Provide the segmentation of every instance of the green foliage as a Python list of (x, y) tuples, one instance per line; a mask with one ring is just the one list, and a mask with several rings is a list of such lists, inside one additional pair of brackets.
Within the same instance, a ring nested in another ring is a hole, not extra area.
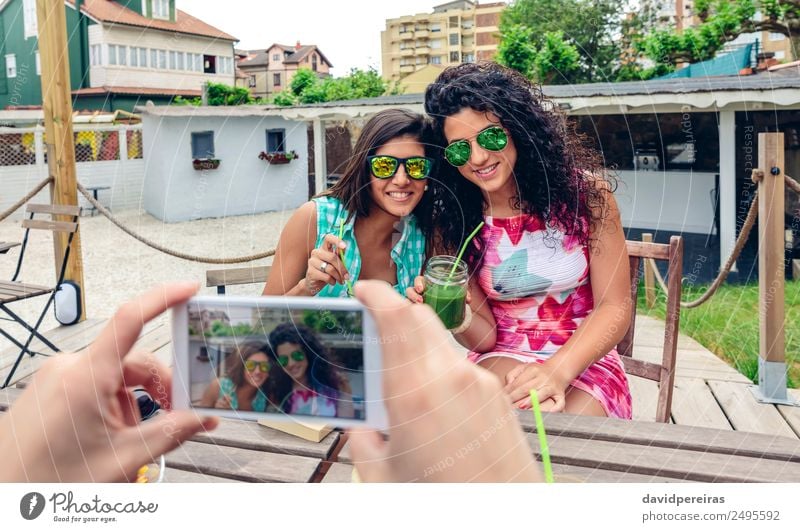
[(534, 62), (534, 71), (537, 79), (543, 84), (557, 84), (561, 80), (569, 80), (574, 73), (578, 71), (580, 55), (575, 46), (565, 40), (563, 31), (546, 32), (541, 48), (537, 51)]
[(249, 104), (253, 103), (253, 99), (250, 93), (246, 88), (240, 87), (234, 87), (219, 83), (207, 83), (208, 106), (231, 106)]
[[(673, 28), (646, 30), (644, 37), (634, 44), (637, 50), (658, 64), (665, 65), (673, 65), (680, 62), (697, 62), (712, 58), (728, 42), (743, 34), (764, 30), (777, 33), (782, 33), (796, 40), (800, 31), (800, 3), (796, 0), (700, 0), (695, 2), (695, 12), (702, 22), (677, 34)], [(756, 20), (757, 11), (762, 14), (760, 20)]]
[(240, 337), (254, 335), (255, 331), (251, 325), (244, 323), (231, 326), (219, 320), (215, 320), (208, 329), (204, 333), (204, 337)]
[(303, 323), (310, 328), (319, 333), (324, 334), (338, 334), (342, 335), (357, 334), (362, 334), (361, 314), (357, 312), (344, 312), (318, 311), (308, 310), (303, 312)]
[(289, 90), (285, 90), (277, 93), (274, 95), (272, 103), (279, 106), (292, 106), (297, 104), (297, 98)]
[(280, 92), (274, 96), (273, 103), (280, 106), (288, 106), (300, 104), (312, 104), (330, 101), (349, 100), (380, 96), (389, 93), (396, 94), (400, 90), (397, 85), (391, 85), (384, 81), (374, 69), (363, 70), (353, 69), (347, 76), (336, 78), (329, 77), (320, 79), (308, 69), (300, 69), (291, 82), (290, 90)]
[(290, 87), (291, 93), (298, 97), (308, 88), (318, 82), (318, 76), (309, 68), (300, 68), (295, 74), (291, 82)]
[(171, 103), (172, 105), (193, 106), (201, 106), (201, 97), (191, 98), (185, 98), (181, 96), (176, 96)]
[(580, 83), (606, 81), (613, 78), (620, 64), (621, 44), (618, 37), (623, 17), (624, 3), (614, 0), (516, 0), (503, 12), (500, 25), (501, 41), (498, 52), (501, 62), (525, 74), (552, 83)]
[[(759, 290), (757, 284), (739, 285), (723, 284), (711, 299), (695, 309), (681, 309), (680, 332), (692, 337), (753, 381), (757, 381), (759, 342)], [(789, 387), (800, 386), (800, 281), (786, 281), (785, 288), (785, 349)], [(641, 286), (637, 305), (638, 313), (663, 319), (665, 315), (665, 298), (662, 291), (658, 289), (655, 308), (648, 310), (645, 303), (643, 290)], [(696, 299), (708, 287), (684, 284), (682, 299), (687, 301)]]
[(669, 65), (659, 64), (653, 67), (643, 68), (637, 64), (627, 64), (620, 67), (616, 74), (616, 82), (633, 81), (643, 81), (668, 74), (674, 71), (674, 68)]
[[(242, 87), (234, 87), (219, 83), (208, 83), (207, 93), (209, 106), (231, 106), (249, 104), (256, 103), (247, 89)], [(176, 96), (172, 101), (172, 105), (187, 105), (198, 106), (202, 105), (202, 101), (200, 97), (190, 98), (184, 98), (180, 96)]]
[(503, 33), (502, 39), (498, 47), (497, 57), (497, 61), (501, 64), (518, 71), (527, 77), (531, 77), (537, 53), (534, 43), (533, 30), (525, 26), (519, 24), (515, 24), (507, 27)]

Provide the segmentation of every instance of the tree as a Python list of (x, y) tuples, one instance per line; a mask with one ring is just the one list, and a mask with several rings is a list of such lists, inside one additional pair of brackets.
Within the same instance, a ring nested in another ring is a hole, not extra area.
[(671, 66), (681, 62), (695, 62), (711, 59), (728, 42), (743, 34), (764, 31), (784, 34), (792, 40), (792, 46), (795, 56), (800, 52), (800, 0), (695, 0), (695, 13), (701, 22), (678, 33), (672, 28), (657, 29), (644, 36), (636, 45), (637, 49), (651, 59), (658, 65)]
[(310, 68), (300, 68), (295, 74), (291, 81), (290, 88), (292, 94), (299, 97), (307, 88), (315, 84), (318, 80), (317, 76)]
[[(613, 79), (620, 65), (619, 32), (623, 15), (624, 3), (617, 0), (516, 0), (503, 11), (500, 24), (501, 40), (500, 48), (505, 51), (499, 55), (500, 60), (513, 68), (526, 68), (529, 63), (531, 68), (526, 74), (546, 79), (553, 83), (583, 83)], [(548, 65), (570, 66), (566, 71), (552, 70), (540, 73), (539, 68)], [(531, 59), (531, 49), (539, 60)], [(530, 50), (524, 44), (526, 35), (529, 43)], [(556, 38), (560, 31), (561, 39)]]
[[(348, 100), (380, 96), (397, 90), (381, 78), (377, 71), (371, 68), (366, 70), (353, 69), (348, 75), (338, 78), (331, 77), (320, 79), (308, 69), (300, 69), (295, 75), (290, 85), (290, 89), (276, 94), (273, 101), (276, 105), (285, 106), (300, 104), (311, 104), (329, 101)], [(297, 80), (299, 75), (301, 79)]]
[(543, 84), (557, 84), (562, 80), (569, 80), (580, 68), (579, 62), (580, 56), (575, 46), (565, 40), (563, 31), (546, 32), (541, 48), (537, 51), (534, 62), (534, 71), (537, 79)]
[[(256, 103), (248, 90), (242, 87), (234, 87), (219, 83), (208, 83), (207, 88), (207, 104), (210, 106), (230, 106), (251, 104)], [(201, 106), (201, 98), (185, 98), (178, 96), (173, 99), (173, 105), (186, 105)]]
[(506, 27), (501, 41), (498, 47), (497, 58), (498, 62), (521, 73), (527, 77), (531, 77), (536, 56), (537, 51), (534, 44), (533, 29), (517, 24)]
[(253, 99), (250, 93), (246, 88), (240, 87), (234, 87), (219, 83), (208, 83), (207, 88), (208, 106), (226, 106), (241, 105), (253, 103)]

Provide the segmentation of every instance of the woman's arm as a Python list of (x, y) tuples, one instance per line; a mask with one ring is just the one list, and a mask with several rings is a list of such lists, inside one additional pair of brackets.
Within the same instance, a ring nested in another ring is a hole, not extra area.
[[(589, 269), (594, 308), (563, 346), (544, 364), (539, 367), (520, 365), (508, 374), (506, 389), (514, 401), (526, 401), (531, 387), (540, 390), (540, 399), (553, 396), (557, 406), (563, 407), (563, 395), (568, 385), (588, 367), (610, 352), (624, 335), (630, 322), (631, 314), (629, 261), (619, 211), (612, 193), (604, 182), (600, 182), (605, 208), (603, 213), (595, 211), (596, 221), (589, 245), (590, 257)], [(547, 382), (547, 389), (540, 388)]]
[(473, 276), (469, 284), (469, 289), (471, 301), (469, 305), (472, 313), (472, 322), (463, 333), (454, 334), (455, 339), (463, 346), (472, 351), (483, 353), (494, 349), (496, 342), (496, 324), (485, 293), (477, 281), (477, 277)]
[(317, 223), (316, 206), (313, 202), (307, 202), (296, 211), (287, 223), (282, 232), (263, 295), (314, 296), (326, 284), (342, 284), (346, 282), (348, 273), (341, 260), (340, 253), (347, 245), (333, 234), (327, 234), (319, 248), (314, 248), (317, 238), (316, 221)]
[(307, 288), (305, 281), (309, 257), (316, 240), (316, 207), (314, 203), (309, 201), (296, 210), (286, 224), (281, 234), (269, 275), (262, 295), (310, 296), (315, 295)]
[(213, 408), (219, 396), (220, 388), (220, 384), (219, 380), (214, 379), (206, 389), (198, 405), (196, 405), (200, 407)]

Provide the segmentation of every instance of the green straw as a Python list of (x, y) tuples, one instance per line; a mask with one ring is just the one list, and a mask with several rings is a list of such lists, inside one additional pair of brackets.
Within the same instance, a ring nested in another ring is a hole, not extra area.
[(472, 232), (467, 238), (463, 244), (447, 279), (448, 283), (451, 280), (464, 253), (468, 245), (478, 232), (484, 225), (485, 222), (482, 221)]
[[(353, 286), (351, 280), (347, 279), (346, 282), (347, 292), (348, 296), (353, 296)], [(338, 237), (341, 241), (343, 238), (345, 221), (344, 219), (340, 221), (339, 229), (339, 233)], [(343, 249), (340, 249), (340, 258), (343, 265), (345, 265), (345, 253)]]
[(546, 483), (553, 483), (554, 481), (547, 440), (538, 395), (535, 389), (531, 389), (530, 392), (531, 403), (534, 414), (536, 427), (541, 451), (541, 455), (544, 468), (545, 478)]

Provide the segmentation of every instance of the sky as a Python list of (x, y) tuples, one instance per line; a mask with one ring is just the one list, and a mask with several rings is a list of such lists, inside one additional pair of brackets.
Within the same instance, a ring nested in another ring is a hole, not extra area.
[(237, 48), (246, 49), (266, 48), (275, 42), (293, 46), (298, 40), (303, 44), (316, 44), (334, 66), (332, 75), (339, 76), (346, 75), (352, 67), (365, 69), (371, 66), (380, 72), (381, 68), (380, 32), (385, 28), (385, 20), (407, 15), (432, 12), (433, 6), (444, 3), (448, 0), (281, 0), (176, 0), (178, 8), (238, 38)]

